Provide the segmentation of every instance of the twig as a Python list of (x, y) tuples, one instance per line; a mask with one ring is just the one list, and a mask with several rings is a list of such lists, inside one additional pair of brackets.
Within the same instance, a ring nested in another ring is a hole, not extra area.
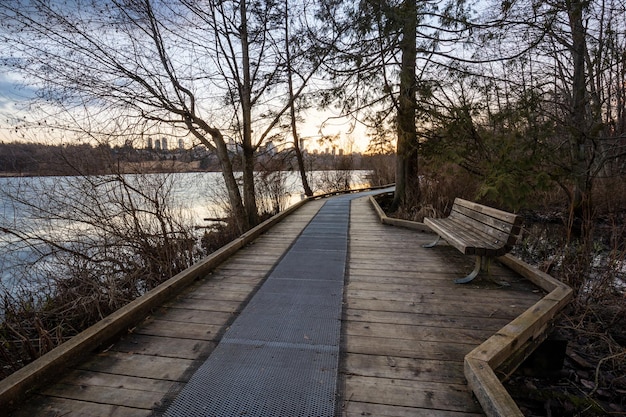
[(626, 356), (626, 349), (625, 351), (603, 358), (599, 361), (596, 367), (595, 374), (594, 387), (590, 393), (589, 392), (589, 396), (592, 396), (597, 390), (599, 386), (599, 376), (600, 368), (603, 363), (608, 360), (614, 359), (621, 356)]

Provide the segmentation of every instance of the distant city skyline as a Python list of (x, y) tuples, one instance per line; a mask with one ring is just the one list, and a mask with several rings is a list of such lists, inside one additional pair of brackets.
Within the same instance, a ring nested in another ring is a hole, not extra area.
[[(325, 152), (327, 145), (316, 143), (323, 135), (328, 137), (339, 136), (335, 146), (347, 153), (355, 152), (360, 153), (365, 151), (369, 142), (364, 126), (358, 124), (350, 134), (351, 126), (348, 122), (329, 111), (321, 112), (315, 111), (304, 115), (305, 122), (299, 125), (300, 147), (311, 152), (316, 150), (321, 153)], [(30, 120), (25, 110), (30, 100), (35, 97), (35, 88), (23, 84), (18, 74), (0, 73), (0, 141), (8, 142), (26, 140), (16, 133), (15, 122), (24, 118), (32, 122), (37, 120)], [(181, 150), (181, 140), (185, 149), (192, 146), (191, 141), (179, 137), (177, 147)], [(30, 140), (44, 142), (56, 139), (47, 134), (45, 138), (26, 138)], [(156, 138), (159, 134), (148, 135), (156, 149)], [(161, 139), (160, 149), (166, 149), (172, 145), (166, 141), (166, 147), (163, 146), (163, 135)]]

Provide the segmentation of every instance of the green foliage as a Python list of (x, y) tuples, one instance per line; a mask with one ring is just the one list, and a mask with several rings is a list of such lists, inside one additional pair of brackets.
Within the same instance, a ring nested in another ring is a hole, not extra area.
[(484, 141), (486, 154), (480, 168), (482, 173), (482, 183), (477, 197), (499, 202), (503, 206), (513, 210), (518, 210), (527, 206), (529, 198), (537, 191), (546, 190), (551, 184), (551, 179), (549, 173), (542, 169), (542, 159), (546, 156), (541, 153), (533, 152), (532, 147), (524, 138), (516, 136), (493, 136)]
[(550, 187), (559, 174), (559, 167), (556, 163), (557, 149), (551, 145), (551, 136), (554, 129), (550, 120), (539, 120), (536, 116), (540, 101), (538, 96), (532, 92), (524, 95), (514, 104), (495, 112), (490, 112), (481, 104), (467, 103), (451, 107), (446, 113), (431, 114), (431, 123), (435, 123), (436, 128), (424, 133), (428, 138), (422, 145), (423, 154), (430, 165), (441, 166), (451, 162), (457, 164), (479, 180), (480, 185), (474, 198), (497, 202), (501, 206), (511, 210), (517, 210), (527, 207), (532, 194)]

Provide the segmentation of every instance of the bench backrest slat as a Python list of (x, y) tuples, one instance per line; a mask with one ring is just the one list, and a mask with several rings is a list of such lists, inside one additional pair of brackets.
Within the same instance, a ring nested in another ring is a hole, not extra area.
[(522, 217), (520, 216), (458, 198), (456, 198), (452, 210), (450, 217), (458, 219), (470, 225), (477, 230), (500, 241), (505, 242), (505, 245), (514, 245), (521, 230)]
[(481, 213), (485, 215), (502, 221), (510, 224), (520, 226), (523, 220), (521, 216), (494, 208), (486, 206), (473, 202), (459, 198), (455, 198), (454, 205), (467, 208), (477, 213)]
[(509, 244), (510, 238), (510, 233), (506, 232), (506, 231), (491, 227), (473, 218), (469, 217), (458, 211), (453, 210), (447, 218), (458, 223), (459, 229), (463, 229), (463, 228), (471, 230), (471, 233), (477, 241), (483, 241), (493, 245), (502, 246)]

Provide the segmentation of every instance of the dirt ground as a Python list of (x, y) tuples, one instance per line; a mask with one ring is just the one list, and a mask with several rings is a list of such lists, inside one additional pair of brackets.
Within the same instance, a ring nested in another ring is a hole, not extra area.
[(558, 340), (556, 351), (566, 346), (564, 355), (558, 355), (560, 359), (550, 358), (551, 363), (529, 360), (504, 384), (525, 416), (568, 417), (626, 416), (626, 319), (623, 308), (625, 300), (623, 294), (615, 294), (614, 299), (600, 305), (591, 306), (583, 311), (577, 311), (572, 307), (563, 312), (555, 327), (552, 339)]

